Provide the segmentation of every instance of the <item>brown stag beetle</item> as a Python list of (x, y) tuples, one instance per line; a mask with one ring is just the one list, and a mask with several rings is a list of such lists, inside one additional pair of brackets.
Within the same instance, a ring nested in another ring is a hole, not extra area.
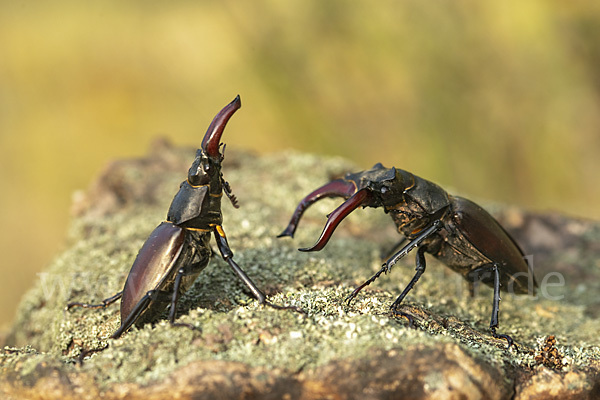
[(416, 272), (409, 284), (391, 306), (393, 313), (412, 319), (399, 310), (399, 305), (424, 272), (426, 267), (424, 252), (429, 253), (469, 281), (475, 283), (482, 282), (494, 288), (490, 327), (493, 337), (507, 339), (509, 349), (513, 342), (510, 336), (497, 333), (500, 296), (500, 290), (521, 294), (533, 292), (537, 284), (524, 258), (523, 252), (515, 241), (491, 215), (472, 201), (449, 194), (437, 185), (403, 170), (385, 167), (378, 162), (371, 170), (348, 174), (342, 179), (333, 180), (309, 194), (299, 203), (287, 227), (278, 237), (293, 236), (299, 221), (305, 210), (316, 201), (328, 197), (342, 197), (347, 200), (331, 213), (317, 242), (313, 247), (298, 249), (302, 251), (318, 251), (323, 249), (342, 220), (358, 207), (383, 207), (385, 213), (389, 213), (404, 239), (397, 246), (408, 240), (407, 244), (388, 258), (379, 271), (352, 292), (346, 299), (350, 303), (364, 287), (375, 281), (381, 274), (389, 272), (395, 263), (416, 247)]
[(188, 173), (187, 180), (183, 181), (171, 204), (166, 221), (161, 223), (151, 234), (139, 252), (132, 266), (122, 291), (104, 300), (99, 304), (90, 304), (75, 302), (67, 304), (67, 310), (74, 307), (95, 308), (103, 308), (121, 298), (121, 325), (111, 338), (117, 338), (134, 324), (140, 326), (154, 319), (170, 304), (169, 321), (171, 325), (194, 327), (188, 324), (175, 323), (176, 306), (180, 296), (188, 290), (199, 274), (208, 264), (211, 256), (210, 237), (212, 233), (223, 258), (248, 288), (260, 303), (279, 309), (290, 309), (301, 312), (300, 308), (275, 305), (267, 301), (265, 296), (233, 259), (233, 253), (229, 246), (222, 226), (221, 199), (224, 192), (237, 209), (237, 201), (221, 172), (221, 166), (224, 156), (219, 151), (221, 137), (228, 120), (242, 105), (238, 95), (234, 100), (219, 112), (210, 125)]

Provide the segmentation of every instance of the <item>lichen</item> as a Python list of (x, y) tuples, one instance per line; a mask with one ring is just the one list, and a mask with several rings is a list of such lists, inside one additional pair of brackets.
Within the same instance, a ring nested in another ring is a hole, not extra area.
[[(294, 238), (277, 238), (298, 201), (311, 190), (346, 171), (359, 169), (344, 160), (289, 152), (261, 157), (246, 153), (228, 152), (224, 173), (241, 203), (239, 210), (223, 201), (224, 227), (237, 262), (274, 303), (300, 306), (306, 314), (260, 306), (221, 258), (216, 255), (188, 293), (182, 297), (178, 309), (178, 320), (193, 325), (196, 329), (169, 326), (164, 316), (159, 322), (132, 329), (117, 340), (106, 339), (119, 325), (118, 304), (100, 310), (78, 309), (64, 311), (68, 301), (98, 301), (120, 290), (139, 248), (155, 226), (160, 223), (181, 178), (180, 171), (164, 171), (158, 202), (134, 204), (100, 217), (81, 216), (72, 222), (66, 250), (57, 256), (23, 300), (9, 342), (13, 347), (2, 354), (2, 368), (28, 377), (40, 362), (49, 363), (67, 373), (88, 373), (102, 390), (121, 383), (145, 385), (162, 380), (175, 370), (199, 361), (219, 360), (243, 363), (251, 367), (282, 370), (292, 374), (321, 367), (335, 361), (364, 359), (386, 351), (401, 351), (418, 346), (425, 348), (442, 344), (458, 344), (465, 353), (506, 371), (506, 380), (514, 368), (526, 371), (535, 367), (534, 355), (547, 335), (554, 335), (565, 361), (564, 372), (599, 366), (600, 354), (597, 339), (600, 321), (589, 317), (589, 304), (595, 304), (599, 279), (597, 245), (574, 254), (555, 251), (559, 263), (574, 263), (595, 278), (575, 283), (568, 279), (549, 296), (502, 296), (499, 331), (513, 336), (519, 348), (507, 350), (505, 341), (492, 338), (488, 328), (492, 305), (492, 289), (483, 286), (476, 297), (469, 297), (466, 281), (429, 256), (427, 271), (406, 299), (403, 310), (412, 316), (412, 322), (389, 313), (389, 306), (412, 277), (415, 261), (408, 256), (391, 271), (363, 290), (350, 306), (344, 300), (355, 287), (379, 269), (381, 252), (400, 239), (390, 219), (380, 210), (366, 209), (355, 212), (337, 230), (327, 247), (319, 253), (301, 253), (295, 249), (314, 243), (329, 213), (341, 202), (332, 198), (321, 201), (307, 211)], [(580, 234), (588, 243), (600, 243), (598, 225), (590, 222)], [(108, 349), (86, 357), (81, 365), (76, 362), (82, 350), (98, 349), (108, 343)], [(137, 184), (152, 185), (148, 180)]]

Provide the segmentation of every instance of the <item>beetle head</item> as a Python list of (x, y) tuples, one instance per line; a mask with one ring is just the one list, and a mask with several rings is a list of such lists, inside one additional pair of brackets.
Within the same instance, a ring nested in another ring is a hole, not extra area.
[(377, 163), (371, 169), (356, 173), (347, 174), (344, 179), (352, 182), (356, 185), (357, 191), (363, 189), (369, 191), (371, 195), (368, 203), (362, 204), (365, 207), (371, 207), (390, 206), (398, 203), (402, 201), (404, 192), (407, 187), (404, 175), (401, 170), (396, 170), (396, 168), (385, 168), (381, 163)]
[(404, 201), (405, 181), (404, 171), (393, 168), (386, 168), (379, 163), (369, 170), (348, 174), (342, 179), (334, 180), (311, 193), (300, 202), (287, 227), (279, 236), (293, 236), (300, 218), (307, 207), (324, 197), (343, 197), (347, 200), (330, 214), (320, 237), (312, 247), (299, 249), (303, 251), (317, 251), (322, 249), (327, 243), (334, 231), (344, 218), (359, 207), (386, 207)]

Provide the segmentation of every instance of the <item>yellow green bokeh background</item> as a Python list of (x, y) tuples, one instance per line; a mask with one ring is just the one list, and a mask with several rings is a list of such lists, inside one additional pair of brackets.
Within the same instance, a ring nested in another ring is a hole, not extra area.
[(10, 323), (20, 296), (63, 245), (73, 191), (85, 188), (109, 160), (143, 155), (155, 137), (164, 135), (176, 144), (197, 146), (212, 116), (239, 92), (244, 106), (231, 122), (225, 138), (230, 147), (268, 152), (291, 148), (303, 151), (344, 156), (367, 168), (376, 162), (400, 167), (471, 197), (519, 205), (536, 210), (554, 209), (579, 216), (599, 218), (600, 82), (600, 2), (546, 0), (481, 2), (476, 0), (338, 1), (245, 1), (119, 2), (115, 1), (3, 2), (0, 14), (0, 277), (0, 325)]

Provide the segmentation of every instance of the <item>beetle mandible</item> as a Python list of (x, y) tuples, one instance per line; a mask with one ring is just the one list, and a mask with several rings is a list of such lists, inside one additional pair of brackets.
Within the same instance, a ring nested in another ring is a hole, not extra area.
[(134, 324), (138, 326), (150, 321), (158, 315), (170, 304), (169, 321), (171, 325), (195, 328), (191, 324), (175, 323), (176, 306), (180, 296), (188, 290), (199, 274), (207, 265), (211, 257), (210, 236), (214, 235), (219, 251), (224, 259), (257, 299), (261, 303), (277, 309), (290, 309), (301, 312), (302, 310), (293, 306), (280, 306), (268, 302), (265, 296), (233, 259), (233, 253), (229, 246), (222, 224), (221, 199), (224, 191), (234, 207), (238, 208), (237, 201), (221, 172), (221, 166), (224, 156), (219, 150), (221, 137), (228, 120), (242, 106), (239, 95), (231, 103), (226, 106), (215, 116), (206, 133), (189, 170), (187, 179), (181, 183), (179, 191), (175, 196), (168, 211), (166, 221), (161, 223), (151, 234), (139, 252), (132, 266), (122, 291), (104, 300), (99, 304), (91, 304), (75, 302), (67, 304), (67, 310), (73, 307), (96, 308), (103, 308), (121, 298), (121, 325), (110, 338), (117, 338)]
[[(477, 204), (464, 198), (450, 195), (437, 185), (401, 169), (387, 168), (379, 163), (369, 170), (346, 174), (344, 178), (333, 180), (307, 195), (298, 205), (288, 225), (279, 237), (288, 236), (292, 237), (305, 210), (318, 200), (329, 197), (342, 197), (347, 200), (331, 213), (318, 240), (312, 247), (299, 249), (303, 251), (318, 251), (324, 248), (336, 228), (342, 220), (358, 207), (383, 207), (384, 212), (390, 214), (399, 231), (409, 242), (385, 261), (380, 270), (351, 293), (347, 298), (348, 304), (356, 297), (360, 290), (374, 281), (383, 273), (389, 272), (394, 264), (412, 250), (416, 249), (416, 272), (409, 284), (391, 306), (393, 313), (410, 317), (399, 311), (399, 305), (424, 272), (426, 267), (425, 252), (429, 253), (471, 282), (482, 282), (494, 288), (490, 327), (493, 337), (506, 339), (509, 347), (514, 343), (509, 335), (497, 333), (500, 296), (500, 290), (523, 294), (534, 291), (537, 284), (525, 260), (523, 252), (515, 241), (493, 217)], [(532, 287), (528, 287), (530, 272)]]

